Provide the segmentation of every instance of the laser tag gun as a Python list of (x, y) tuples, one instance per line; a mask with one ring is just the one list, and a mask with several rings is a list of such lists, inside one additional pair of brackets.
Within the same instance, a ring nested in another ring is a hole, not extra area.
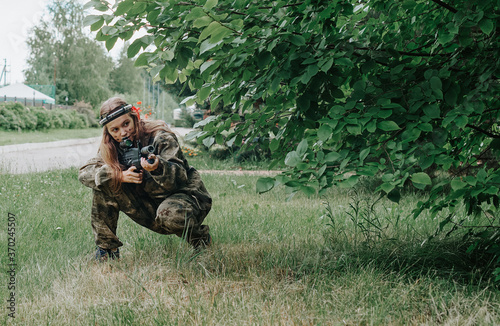
[(154, 159), (148, 159), (149, 155), (154, 153), (155, 148), (151, 145), (146, 146), (141, 148), (141, 145), (139, 141), (137, 143), (137, 147), (134, 148), (133, 141), (126, 137), (122, 139), (119, 145), (123, 151), (123, 155), (119, 155), (119, 162), (124, 165), (128, 168), (132, 166), (136, 166), (137, 170), (142, 170), (141, 161), (141, 157), (145, 157), (150, 164), (154, 163)]

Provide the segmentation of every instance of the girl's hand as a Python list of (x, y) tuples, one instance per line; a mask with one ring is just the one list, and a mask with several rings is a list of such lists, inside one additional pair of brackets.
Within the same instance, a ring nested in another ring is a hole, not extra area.
[(143, 157), (141, 157), (141, 165), (145, 170), (149, 172), (153, 171), (157, 169), (159, 165), (159, 158), (155, 156), (157, 155), (151, 154), (148, 157), (148, 159), (151, 159), (155, 161), (152, 163), (148, 163), (148, 160)]
[(134, 183), (138, 184), (142, 183), (142, 176), (143, 176), (142, 172), (136, 172), (137, 168), (135, 166), (131, 166), (130, 168), (124, 171), (122, 171), (122, 180), (120, 180), (124, 183)]

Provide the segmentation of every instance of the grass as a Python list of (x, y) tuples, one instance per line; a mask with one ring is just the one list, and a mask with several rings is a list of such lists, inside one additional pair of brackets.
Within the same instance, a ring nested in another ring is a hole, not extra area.
[[(423, 243), (438, 225), (438, 221), (427, 217), (414, 220), (409, 213), (419, 195), (409, 193), (399, 205), (381, 200), (372, 211), (363, 209), (375, 200), (369, 192), (360, 190), (358, 194), (334, 188), (324, 197), (306, 197), (298, 193), (290, 202), (283, 199), (288, 195), (280, 188), (259, 196), (255, 192), (256, 177), (204, 174), (203, 179), (214, 200), (214, 206), (206, 221), (210, 227), (215, 245), (197, 255), (179, 238), (157, 234), (135, 224), (124, 215), (119, 221), (118, 234), (123, 243), (121, 261), (101, 264), (93, 263), (94, 244), (89, 220), (92, 192), (77, 182), (77, 169), (42, 173), (19, 175), (0, 175), (0, 209), (5, 221), (9, 212), (16, 215), (17, 309), (15, 321), (9, 318), (5, 309), (0, 320), (18, 325), (138, 325), (432, 325), (436, 324), (489, 325), (500, 323), (500, 292), (490, 281), (479, 258), (465, 254), (459, 238)], [(2, 298), (7, 298), (7, 234), (5, 230), (0, 233), (0, 260), (2, 271)], [(365, 227), (368, 220), (383, 227)], [(351, 204), (359, 206), (358, 214), (354, 214)], [(355, 227), (354, 220), (366, 228)]]
[[(201, 153), (196, 156), (187, 156), (187, 159), (190, 165), (195, 167), (198, 170), (267, 170), (269, 166), (270, 162), (265, 160), (261, 161), (254, 160), (250, 159), (242, 161), (238, 161), (231, 157), (224, 159), (217, 160), (212, 158), (208, 153)], [(281, 167), (276, 167), (273, 169), (278, 169)]]
[(60, 140), (75, 139), (97, 137), (102, 135), (102, 128), (87, 128), (85, 129), (52, 129), (45, 131), (34, 131), (16, 132), (0, 130), (0, 146), (17, 144), (28, 143), (34, 143), (56, 141)]

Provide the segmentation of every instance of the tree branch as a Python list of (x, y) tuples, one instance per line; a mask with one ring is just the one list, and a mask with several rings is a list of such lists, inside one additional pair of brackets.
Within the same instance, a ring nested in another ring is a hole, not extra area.
[(454, 13), (456, 13), (458, 10), (447, 4), (440, 0), (430, 0), (437, 4), (445, 8)]
[(486, 135), (493, 138), (500, 138), (500, 135), (494, 134), (486, 130), (484, 130), (476, 126), (469, 124), (467, 124), (466, 127), (468, 127)]

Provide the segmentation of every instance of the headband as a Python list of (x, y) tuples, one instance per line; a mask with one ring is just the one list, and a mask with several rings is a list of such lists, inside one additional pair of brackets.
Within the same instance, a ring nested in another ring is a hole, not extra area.
[(131, 104), (125, 104), (116, 108), (106, 115), (101, 116), (100, 119), (99, 124), (102, 126), (106, 125), (106, 124), (115, 119), (129, 112), (130, 112), (133, 107)]

